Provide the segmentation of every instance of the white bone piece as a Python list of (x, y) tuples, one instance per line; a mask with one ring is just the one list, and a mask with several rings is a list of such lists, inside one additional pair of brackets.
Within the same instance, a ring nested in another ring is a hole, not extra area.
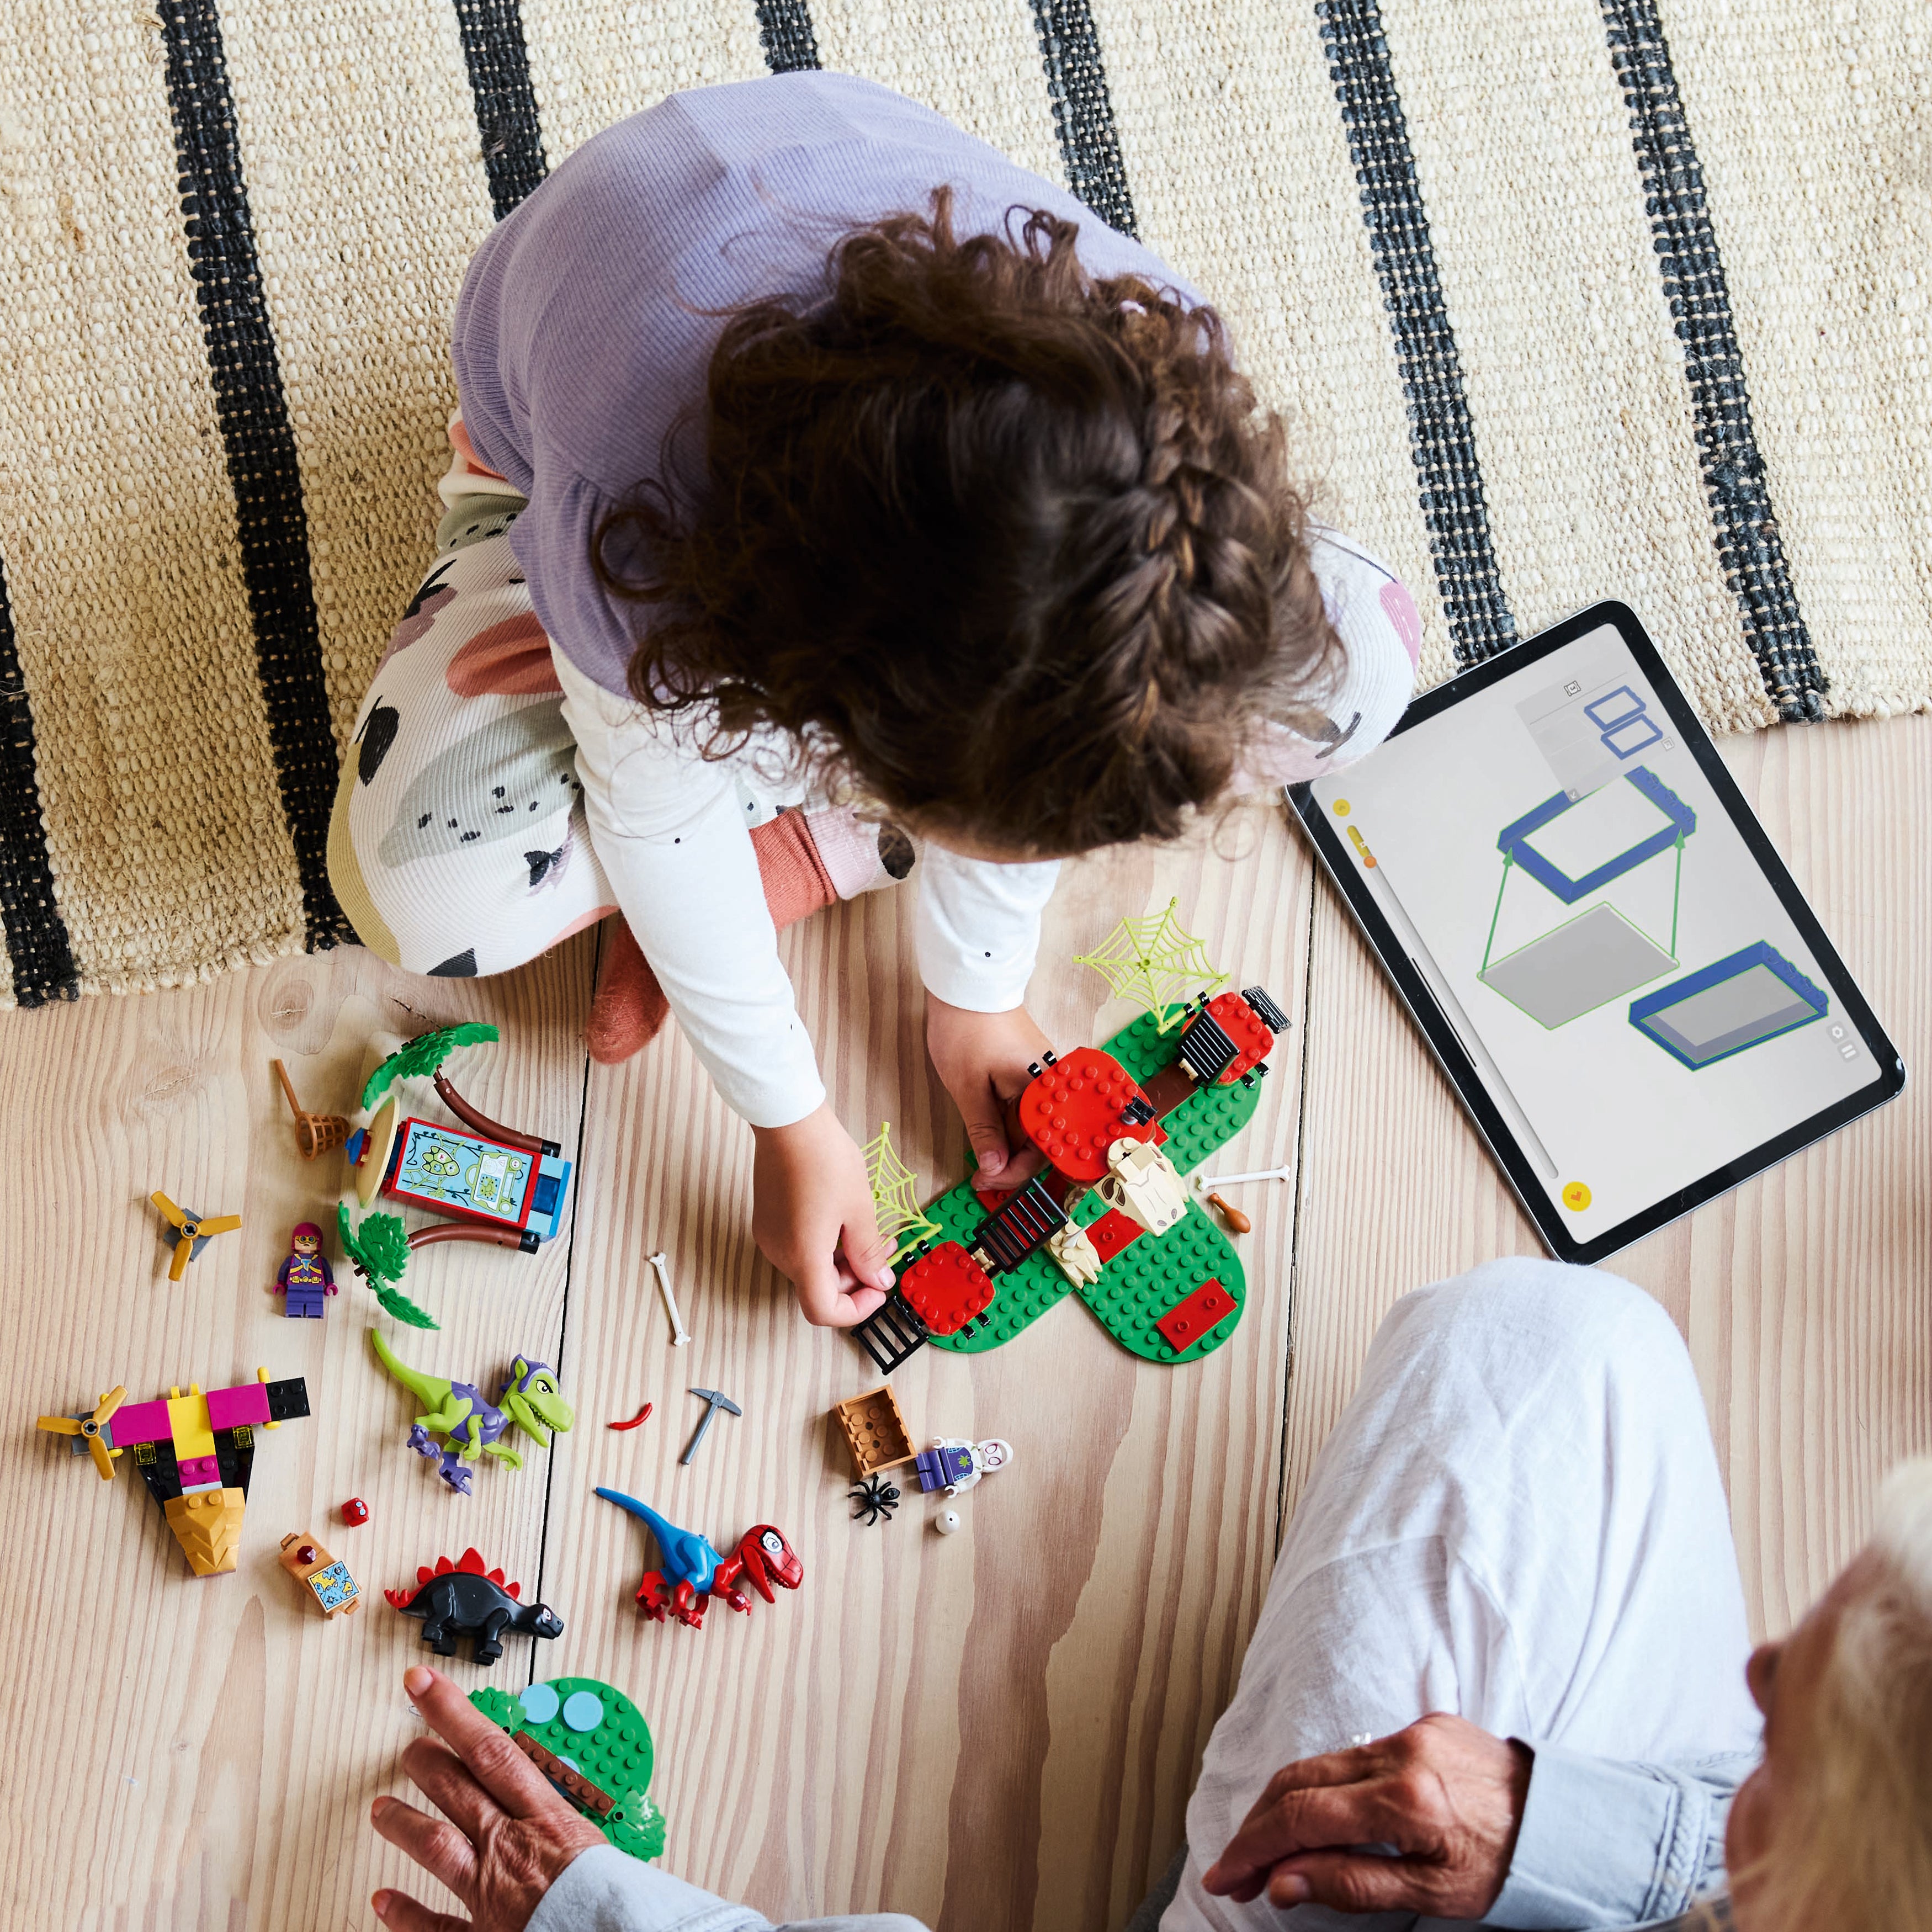
[(684, 1328), (667, 1270), (668, 1255), (661, 1251), (649, 1256), (649, 1263), (656, 1274), (673, 1333), (673, 1346), (681, 1347), (686, 1345), (692, 1338)]
[(1214, 1177), (1197, 1174), (1192, 1177), (1192, 1184), (1197, 1190), (1203, 1194), (1236, 1184), (1269, 1180), (1289, 1180), (1292, 1177), (1292, 1169), (1286, 1165), (1281, 1168)]

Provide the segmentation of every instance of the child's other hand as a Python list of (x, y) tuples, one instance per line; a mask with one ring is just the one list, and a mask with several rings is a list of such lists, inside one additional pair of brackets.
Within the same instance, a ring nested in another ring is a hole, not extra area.
[(1024, 1006), (996, 1012), (978, 1012), (953, 1006), (928, 993), (928, 1048), (935, 1069), (961, 1112), (980, 1172), (989, 1183), (1016, 1188), (1040, 1170), (1045, 1163), (1018, 1127), (1013, 1104), (1032, 1078), (1028, 1068), (1050, 1048), (1051, 1042)]
[(797, 1122), (776, 1128), (754, 1128), (753, 1233), (760, 1250), (794, 1285), (806, 1318), (814, 1324), (850, 1328), (875, 1310), (892, 1284), (890, 1245), (878, 1232), (863, 1154), (826, 1104)]

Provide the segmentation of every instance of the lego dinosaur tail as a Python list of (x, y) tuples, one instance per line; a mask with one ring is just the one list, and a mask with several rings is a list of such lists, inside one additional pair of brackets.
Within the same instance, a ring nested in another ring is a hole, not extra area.
[(670, 1538), (678, 1534), (677, 1528), (650, 1507), (628, 1496), (614, 1490), (601, 1486), (596, 1488), (595, 1493), (645, 1522), (657, 1539), (662, 1552), (668, 1552)]
[(416, 1372), (396, 1357), (384, 1341), (380, 1331), (373, 1327), (368, 1330), (370, 1343), (380, 1363), (391, 1376), (412, 1392), (427, 1408), (434, 1410), (440, 1406), (448, 1394), (449, 1384), (442, 1379), (430, 1378)]

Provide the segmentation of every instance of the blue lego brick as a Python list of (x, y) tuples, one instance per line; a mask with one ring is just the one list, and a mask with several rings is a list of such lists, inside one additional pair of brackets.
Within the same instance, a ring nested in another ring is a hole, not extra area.
[(1696, 1072), (1823, 1018), (1829, 1011), (1829, 996), (1767, 942), (1760, 940), (1634, 1001), (1628, 1014), (1631, 1024), (1685, 1067)]
[(1665, 822), (1654, 832), (1578, 878), (1571, 878), (1530, 843), (1534, 834), (1569, 811), (1578, 802), (1560, 791), (1502, 830), (1498, 838), (1498, 849), (1565, 904), (1572, 904), (1672, 848), (1696, 831), (1696, 813), (1643, 766), (1624, 774), (1624, 779), (1658, 808)]

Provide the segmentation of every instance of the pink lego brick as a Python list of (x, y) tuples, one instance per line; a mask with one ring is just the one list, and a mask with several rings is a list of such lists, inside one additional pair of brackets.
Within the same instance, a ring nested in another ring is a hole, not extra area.
[(262, 1426), (269, 1420), (269, 1413), (266, 1385), (257, 1381), (237, 1387), (209, 1392), (206, 1397), (211, 1432), (244, 1425)]
[(219, 1481), (220, 1475), (218, 1457), (210, 1456), (181, 1461), (178, 1465), (178, 1476), (184, 1488)]
[(107, 1426), (115, 1446), (124, 1448), (171, 1438), (172, 1432), (166, 1400), (160, 1400), (142, 1403), (124, 1405), (112, 1418)]

